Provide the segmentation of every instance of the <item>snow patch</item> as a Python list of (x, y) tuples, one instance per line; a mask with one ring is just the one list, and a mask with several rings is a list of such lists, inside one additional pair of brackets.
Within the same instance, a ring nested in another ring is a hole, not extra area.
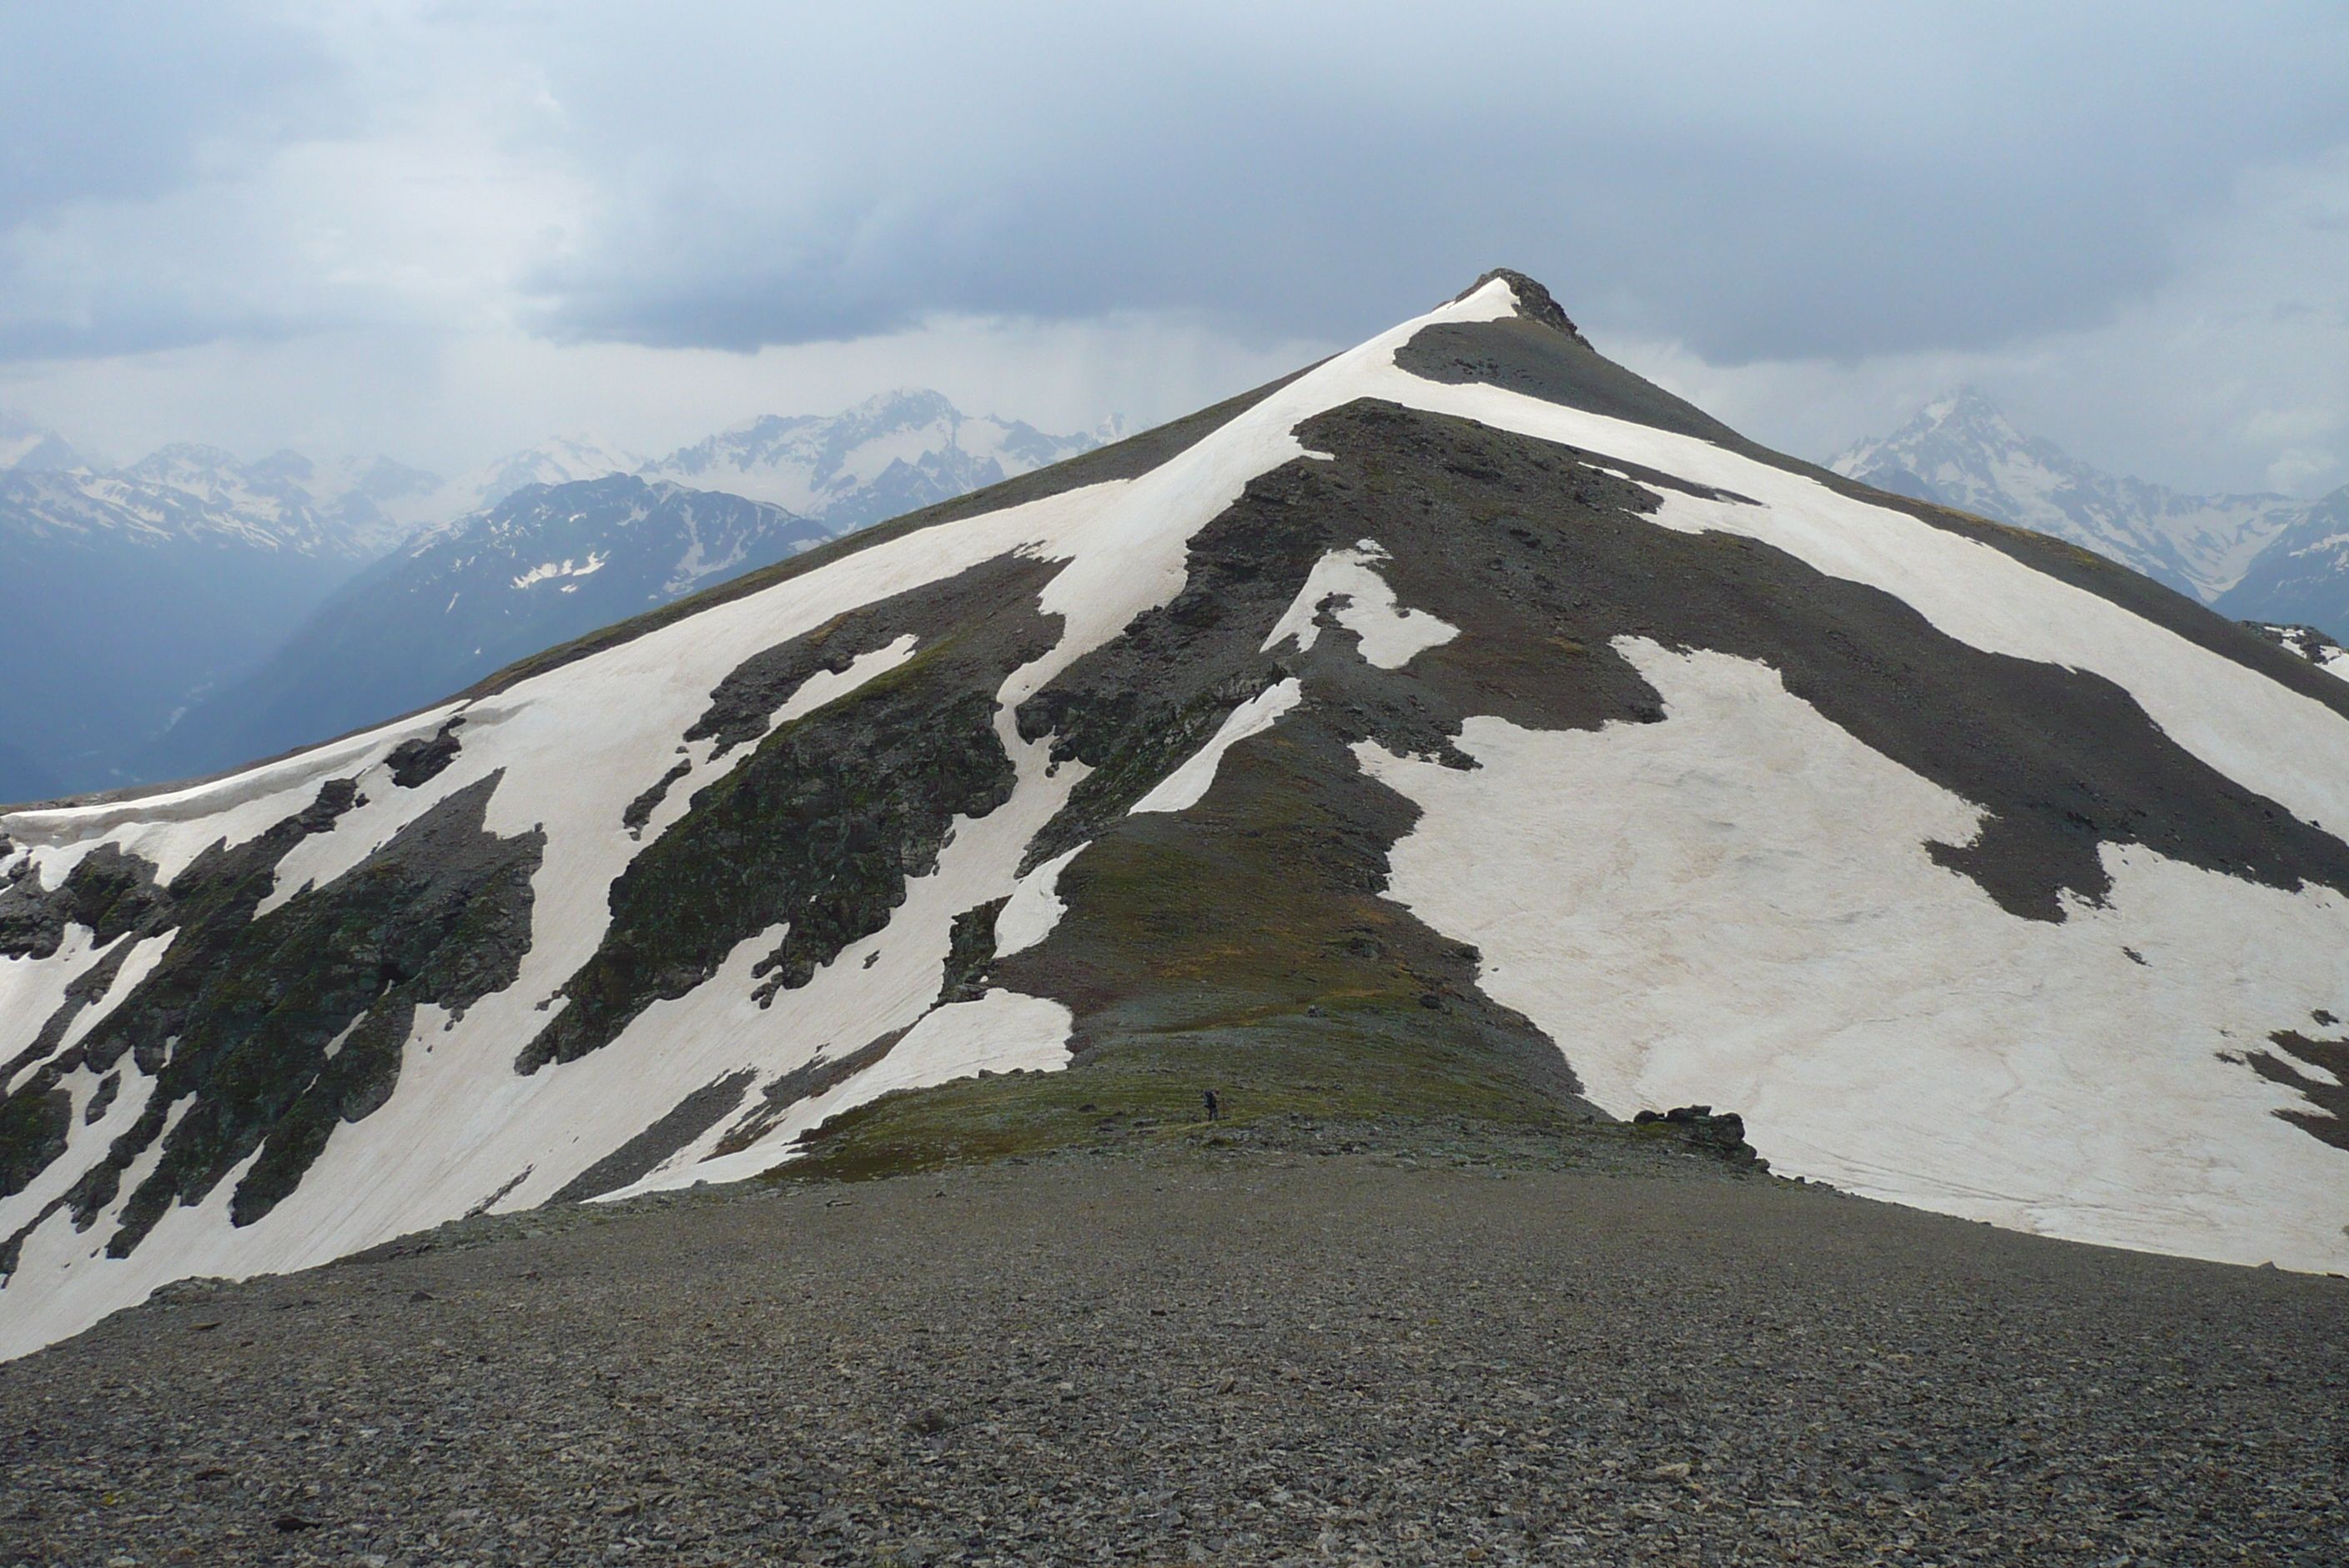
[[(607, 552), (591, 552), (584, 563), (566, 558), (559, 562), (549, 562), (532, 568), (512, 580), (512, 586), (518, 590), (529, 588), (537, 583), (564, 578), (584, 578), (602, 570), (608, 558)], [(566, 592), (576, 586), (573, 583), (564, 586)]]
[(1037, 866), (1019, 879), (997, 919), (995, 954), (999, 959), (1033, 946), (1050, 934), (1066, 908), (1057, 891), (1060, 875), (1092, 841), (1088, 841)]
[(1624, 637), (1615, 644), (1664, 698), (1665, 722), (1538, 733), (1486, 716), (1468, 719), (1459, 743), (1481, 766), (1464, 771), (1358, 747), (1365, 769), (1420, 804), (1425, 814), (1392, 852), (1393, 894), (1438, 930), (1483, 950), (1483, 988), (1551, 1033), (1597, 1103), (1617, 1116), (1696, 1101), (1734, 1108), (1775, 1167), (1877, 1197), (2073, 1240), (2313, 1270), (2349, 1268), (2341, 1222), (2349, 1158), (2272, 1114), (2303, 1102), (2220, 1054), (2302, 1020), (2349, 988), (2349, 903), (2326, 889), (2288, 893), (2183, 865), (2137, 846), (2106, 846), (2113, 891), (2103, 907), (2074, 902), (2060, 924), (2019, 921), (1926, 853), (1928, 841), (1962, 844), (1976, 831), (1978, 809), (1868, 748), (1795, 696), (1766, 665)]
[(1130, 809), (1133, 812), (1180, 812), (1196, 804), (1211, 787), (1224, 754), (1239, 740), (1269, 728), (1281, 716), (1294, 708), (1301, 698), (1301, 682), (1292, 677), (1280, 681), (1232, 710), (1217, 731), (1200, 750), (1179, 765)]
[(1381, 668), (1399, 669), (1424, 649), (1443, 645), (1458, 635), (1458, 629), (1426, 612), (1402, 608), (1386, 579), (1372, 568), (1374, 562), (1388, 558), (1383, 549), (1366, 538), (1352, 548), (1328, 552), (1315, 564), (1294, 601), (1263, 643), (1262, 651), (1268, 652), (1284, 640), (1293, 638), (1299, 652), (1310, 651), (1319, 635), (1318, 618), (1324, 604), (1330, 604), (1337, 623), (1358, 634), (1362, 657)]

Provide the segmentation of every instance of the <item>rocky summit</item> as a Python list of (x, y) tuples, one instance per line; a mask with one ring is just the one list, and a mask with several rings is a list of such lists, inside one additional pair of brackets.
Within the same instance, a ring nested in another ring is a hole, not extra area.
[(1218, 1094), (1219, 1137), (1313, 1127), (1467, 1128), (1568, 1150), (1648, 1139), (1706, 1161), (2052, 1238), (2317, 1274), (2349, 1267), (2349, 682), (2168, 589), (2073, 546), (1814, 469), (1763, 449), (1599, 355), (1537, 283), (1497, 272), (1440, 308), (1295, 376), (1181, 421), (856, 533), (525, 661), (408, 718), (201, 784), (0, 815), (0, 1349), (22, 1356), (182, 1280), (302, 1271), (426, 1229), (742, 1179), (885, 1176), (1076, 1150), (1152, 1150)]

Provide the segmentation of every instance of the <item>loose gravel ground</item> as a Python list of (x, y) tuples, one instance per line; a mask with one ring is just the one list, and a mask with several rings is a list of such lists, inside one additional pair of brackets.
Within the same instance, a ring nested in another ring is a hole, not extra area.
[(1669, 1158), (1622, 1170), (1191, 1148), (1118, 1159), (1073, 1157), (854, 1184), (811, 1183), (481, 1222), (304, 1274), (174, 1294), (0, 1371), (0, 1563), (1299, 1563), (2327, 1564), (2349, 1561), (2349, 1284), (2049, 1243)]

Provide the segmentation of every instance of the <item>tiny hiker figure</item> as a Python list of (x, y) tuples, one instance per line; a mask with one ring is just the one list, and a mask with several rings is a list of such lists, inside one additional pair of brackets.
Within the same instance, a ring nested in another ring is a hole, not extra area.
[(1206, 1089), (1203, 1094), (1206, 1119), (1211, 1122), (1218, 1121), (1220, 1113), (1220, 1104), (1217, 1093), (1212, 1089)]

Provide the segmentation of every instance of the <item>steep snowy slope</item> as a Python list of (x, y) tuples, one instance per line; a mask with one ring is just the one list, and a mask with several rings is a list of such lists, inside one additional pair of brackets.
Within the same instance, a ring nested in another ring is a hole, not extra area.
[(2051, 1234), (2303, 1269), (2349, 1266), (2349, 683), (2145, 580), (2057, 541), (1884, 494), (1765, 452), (1595, 354), (1537, 284), (1496, 273), (1452, 304), (1277, 386), (1176, 425), (819, 549), (523, 665), (414, 718), (233, 777), (137, 799), (0, 816), (0, 1345), (36, 1346), (181, 1275), (296, 1268), (464, 1212), (744, 1176), (792, 1157), (800, 1134), (888, 1092), (988, 1072), (1238, 1074), (1381, 1075), (1400, 1063), (1623, 1116), (1696, 1100), (1736, 1108), (1780, 1171)]

